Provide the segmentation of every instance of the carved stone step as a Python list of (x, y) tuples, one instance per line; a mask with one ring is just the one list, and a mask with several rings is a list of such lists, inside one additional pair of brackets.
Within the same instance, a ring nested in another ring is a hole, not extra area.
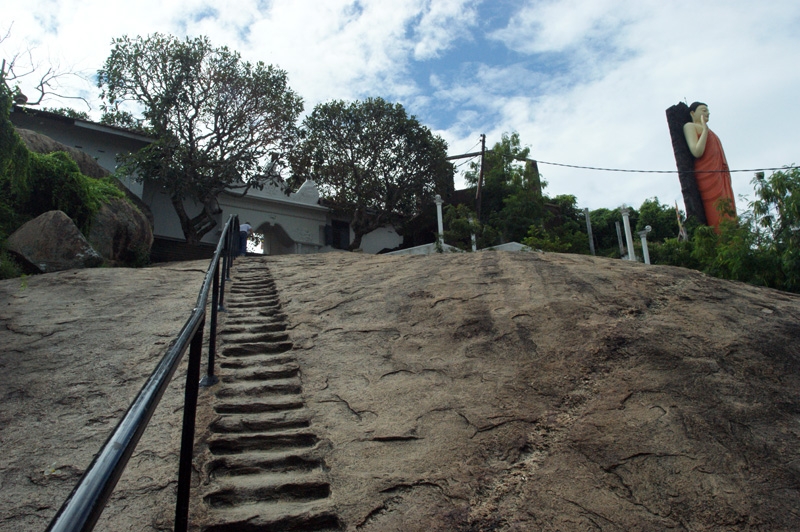
[(214, 521), (203, 527), (203, 532), (293, 532), (297, 531), (318, 532), (330, 532), (344, 530), (344, 525), (325, 501), (315, 501), (313, 502), (295, 502), (278, 504), (262, 503), (226, 508), (218, 508), (214, 515)]
[(291, 350), (294, 344), (290, 341), (280, 341), (278, 342), (263, 342), (245, 343), (227, 346), (223, 347), (222, 352), (223, 356), (229, 357), (238, 356), (248, 356), (264, 354), (282, 353)]
[(225, 382), (226, 378), (222, 376), (223, 385), (216, 389), (216, 395), (219, 399), (236, 398), (262, 398), (273, 395), (302, 394), (302, 384), (299, 378), (274, 379), (266, 381)]
[(305, 403), (300, 395), (293, 396), (277, 396), (273, 398), (245, 399), (241, 399), (236, 401), (230, 400), (218, 403), (214, 406), (214, 410), (219, 414), (241, 414), (297, 410), (305, 407)]
[(229, 414), (223, 415), (211, 423), (210, 428), (213, 433), (231, 433), (262, 432), (306, 428), (310, 425), (309, 412), (304, 409), (299, 410), (281, 411), (240, 414)]
[(282, 450), (299, 449), (313, 447), (318, 441), (318, 437), (306, 428), (296, 430), (290, 430), (280, 433), (238, 434), (234, 435), (212, 435), (208, 443), (210, 451), (216, 455), (223, 455), (262, 450)]
[(274, 321), (260, 317), (254, 317), (248, 313), (247, 317), (232, 318), (229, 316), (223, 329), (218, 332), (219, 335), (232, 334), (249, 331), (254, 332), (273, 332), (284, 331), (287, 327), (286, 323)]
[(224, 340), (226, 345), (232, 345), (245, 343), (266, 342), (274, 343), (288, 341), (289, 335), (284, 331), (255, 331), (246, 329), (239, 332), (233, 332), (229, 330), (224, 331), (220, 335)]
[(271, 368), (280, 367), (284, 365), (294, 363), (297, 359), (290, 351), (284, 353), (255, 355), (243, 357), (235, 357), (229, 358), (221, 357), (219, 361), (220, 367), (224, 369), (232, 369), (236, 370), (244, 368)]
[(299, 367), (296, 363), (290, 363), (279, 365), (273, 365), (262, 367), (257, 366), (253, 367), (235, 368), (228, 368), (226, 382), (251, 381), (263, 381), (298, 377), (300, 372)]
[(307, 471), (316, 470), (327, 471), (324, 461), (318, 455), (317, 447), (302, 449), (293, 449), (285, 451), (255, 451), (230, 455), (224, 455), (216, 457), (207, 464), (206, 470), (211, 478), (243, 475), (258, 474), (269, 472)]

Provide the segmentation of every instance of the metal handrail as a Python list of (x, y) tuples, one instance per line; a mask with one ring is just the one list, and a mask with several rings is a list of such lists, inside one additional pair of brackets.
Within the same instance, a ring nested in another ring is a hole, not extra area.
[[(229, 274), (238, 241), (238, 216), (232, 215), (227, 221), (208, 269), (195, 306), (189, 318), (113, 432), (85, 472), (48, 527), (46, 531), (71, 532), (92, 531), (138, 443), (188, 346), (190, 353), (185, 392), (184, 413), (175, 522), (175, 531), (187, 530), (193, 446), (200, 366), (208, 293), (213, 290), (208, 373), (203, 380), (207, 386), (216, 382), (213, 369), (216, 338), (216, 318), (224, 297), (224, 283)], [(219, 281), (221, 256), (223, 273), (221, 288)]]

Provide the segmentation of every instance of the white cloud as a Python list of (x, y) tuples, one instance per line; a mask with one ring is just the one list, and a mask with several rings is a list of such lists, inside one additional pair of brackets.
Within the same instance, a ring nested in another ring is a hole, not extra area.
[(507, 27), (491, 33), (490, 37), (501, 41), (511, 49), (524, 53), (560, 52), (573, 51), (586, 45), (587, 41), (613, 40), (620, 28), (632, 15), (640, 3), (617, 0), (550, 0), (544, 1), (530, 2), (511, 16)]
[[(664, 109), (684, 98), (707, 100), (713, 112), (711, 125), (721, 136), (732, 168), (779, 166), (794, 162), (798, 135), (792, 131), (800, 117), (796, 96), (800, 75), (793, 66), (799, 61), (800, 46), (792, 28), (798, 17), (798, 7), (789, 2), (758, 7), (746, 3), (747, 12), (719, 2), (661, 4), (637, 1), (639, 9), (626, 13), (622, 24), (617, 2), (570, 2), (531, 4), (510, 20), (505, 38), (509, 46), (532, 55), (595, 46), (591, 39), (615, 26), (620, 32), (613, 35), (613, 46), (624, 54), (594, 55), (593, 76), (581, 71), (579, 62), (555, 75), (549, 83), (540, 83), (542, 94), (526, 95), (519, 81), (521, 74), (512, 67), (489, 67), (472, 86), (459, 85), (456, 94), (484, 91), (485, 112), (497, 116), (494, 129), (487, 131), (496, 142), (503, 131), (519, 131), (523, 142), (531, 145), (533, 158), (569, 164), (618, 168), (665, 170), (675, 169)], [(646, 198), (657, 195), (663, 202), (682, 201), (676, 175), (608, 173), (540, 165), (550, 184), (550, 193), (569, 193), (577, 195), (581, 203), (594, 208), (625, 203), (637, 206)], [(750, 174), (733, 174), (735, 192), (750, 194)], [(766, 119), (764, 102), (779, 111)], [(464, 136), (464, 124), (459, 124), (459, 136)], [(526, 67), (535, 76), (536, 64)]]
[(470, 28), (475, 24), (477, 16), (476, 0), (442, 0), (434, 1), (428, 0), (425, 4), (420, 20), (415, 30), (414, 60), (423, 60), (435, 57), (444, 50), (451, 46), (454, 41), (460, 38), (468, 38), (470, 34)]

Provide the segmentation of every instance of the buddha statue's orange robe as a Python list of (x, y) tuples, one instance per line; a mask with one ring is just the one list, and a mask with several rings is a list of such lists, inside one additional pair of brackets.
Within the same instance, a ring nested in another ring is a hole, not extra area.
[(720, 199), (728, 199), (735, 213), (735, 205), (731, 182), (731, 177), (728, 164), (719, 138), (709, 129), (704, 154), (695, 161), (694, 167), (696, 180), (703, 204), (708, 226), (718, 229), (721, 217), (717, 209), (717, 204)]

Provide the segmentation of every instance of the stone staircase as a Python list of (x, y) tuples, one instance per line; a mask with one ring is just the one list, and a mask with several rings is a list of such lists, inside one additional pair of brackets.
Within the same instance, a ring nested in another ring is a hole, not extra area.
[(200, 530), (211, 532), (300, 531), (328, 531), (343, 530), (344, 526), (334, 510), (323, 454), (326, 445), (314, 433), (302, 395), (300, 368), (295, 356), (274, 282), (262, 257), (243, 257), (236, 261), (225, 302), (227, 313), (220, 330), (221, 348), (217, 362), (221, 381), (213, 387), (215, 419), (211, 424), (208, 443), (211, 459), (205, 466), (210, 483), (201, 490), (208, 517)]

